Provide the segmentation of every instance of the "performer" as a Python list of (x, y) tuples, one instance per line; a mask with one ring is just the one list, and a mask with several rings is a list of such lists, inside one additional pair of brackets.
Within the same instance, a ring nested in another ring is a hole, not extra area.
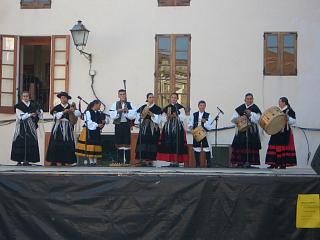
[(37, 133), (38, 123), (40, 114), (42, 114), (42, 110), (34, 103), (30, 102), (30, 96), (29, 92), (25, 91), (22, 94), (21, 101), (15, 105), (16, 119), (16, 126), (12, 144), (11, 156), (11, 160), (16, 161), (18, 166), (24, 165), (25, 166), (30, 166), (29, 162), (40, 162), (39, 151)]
[(119, 101), (115, 102), (111, 107), (109, 111), (110, 117), (112, 119), (115, 126), (115, 142), (117, 150), (117, 159), (118, 163), (129, 164), (130, 160), (130, 154), (131, 132), (132, 120), (136, 119), (136, 109), (131, 103), (127, 101), (126, 90), (120, 89), (118, 92)]
[(154, 96), (152, 93), (148, 93), (146, 103), (137, 110), (138, 115), (136, 119), (136, 124), (139, 124), (140, 126), (139, 134), (136, 147), (136, 159), (145, 161), (139, 164), (144, 165), (148, 165), (146, 166), (152, 165), (152, 161), (156, 160), (157, 150), (157, 145), (159, 140), (160, 134), (160, 130), (159, 125), (161, 122), (161, 112), (162, 112), (161, 108), (154, 103)]
[(57, 163), (61, 163), (62, 167), (66, 164), (71, 164), (76, 163), (75, 149), (75, 145), (73, 131), (73, 126), (70, 121), (70, 116), (80, 117), (81, 113), (69, 104), (68, 101), (72, 98), (65, 92), (60, 92), (57, 96), (61, 102), (60, 104), (55, 106), (50, 112), (54, 118), (54, 124), (51, 133), (47, 154), (46, 160), (51, 162), (51, 166), (57, 166)]
[(162, 117), (162, 121), (165, 123), (162, 132), (160, 140), (160, 145), (158, 146), (157, 161), (157, 166), (175, 166), (184, 165), (188, 158), (188, 151), (186, 137), (186, 133), (184, 127), (183, 121), (185, 120), (185, 112), (184, 107), (177, 102), (178, 98), (178, 93), (173, 93), (170, 97), (170, 104), (166, 106), (163, 110)]
[(78, 141), (76, 147), (76, 155), (80, 157), (86, 157), (89, 159), (88, 164), (91, 166), (97, 166), (97, 159), (102, 157), (101, 131), (106, 123), (106, 115), (100, 111), (101, 105), (101, 100), (94, 100), (88, 105), (87, 109), (84, 114), (85, 125), (82, 130)]
[[(206, 106), (206, 102), (202, 100), (198, 102), (198, 106), (199, 110), (191, 115), (189, 119), (188, 126), (192, 131), (200, 125), (203, 127), (206, 132), (210, 131), (213, 127), (213, 121), (211, 114), (206, 112), (205, 110)], [(198, 143), (194, 137), (193, 139), (193, 144), (194, 154), (196, 162), (196, 167), (200, 167), (200, 156), (202, 148), (205, 153), (206, 157), (206, 167), (210, 168), (211, 166), (210, 162), (211, 156), (211, 154), (208, 142), (207, 137), (206, 137), (199, 142)]]
[(266, 164), (271, 165), (267, 168), (278, 168), (285, 169), (286, 167), (295, 166), (297, 165), (296, 155), (293, 134), (290, 126), (296, 123), (296, 116), (294, 111), (291, 107), (286, 97), (281, 97), (279, 100), (279, 107), (282, 111), (282, 112), (286, 114), (287, 118), (287, 123), (284, 129), (282, 129), (279, 133), (272, 135), (269, 141), (269, 144), (266, 156)]
[(237, 129), (232, 144), (232, 152), (231, 163), (235, 166), (240, 167), (244, 167), (248, 156), (248, 161), (250, 165), (260, 165), (260, 158), (259, 151), (261, 148), (261, 144), (259, 134), (258, 124), (261, 114), (261, 112), (257, 105), (253, 103), (254, 99), (252, 93), (247, 93), (245, 96), (245, 103), (236, 108), (232, 118), (231, 122), (237, 124), (240, 120), (239, 116), (246, 116), (249, 121), (249, 127), (247, 131), (241, 132)]

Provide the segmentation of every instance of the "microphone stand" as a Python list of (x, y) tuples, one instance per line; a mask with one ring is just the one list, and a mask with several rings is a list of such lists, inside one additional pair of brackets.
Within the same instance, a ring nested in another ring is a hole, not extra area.
[(179, 116), (178, 111), (177, 104), (174, 104), (175, 111), (176, 115), (176, 119), (177, 117), (175, 124), (176, 126), (175, 127), (177, 132), (176, 135), (176, 149), (175, 162), (176, 160), (175, 165), (177, 164), (179, 167), (178, 161), (179, 145), (179, 133), (180, 135), (179, 128)]
[(246, 135), (246, 161), (243, 166), (243, 168), (257, 168), (252, 166), (251, 167), (249, 160), (249, 137), (248, 132), (250, 128), (251, 125), (252, 127), (252, 124), (249, 116), (248, 115), (244, 115), (247, 117), (248, 121), (249, 125), (248, 123), (249, 127), (247, 129), (245, 133)]
[[(245, 135), (246, 133), (246, 161), (243, 166), (245, 168), (251, 168), (251, 166), (249, 162), (249, 145), (248, 132), (249, 128), (247, 129)], [(249, 119), (248, 117), (248, 121), (250, 121)]]
[(139, 158), (140, 166), (142, 166), (142, 135), (141, 130), (142, 132), (141, 122), (142, 124), (141, 118), (142, 108), (140, 108), (140, 112), (139, 123), (139, 137), (138, 135), (139, 139)]
[[(217, 149), (218, 136), (217, 132), (218, 134), (218, 125), (219, 115), (222, 113), (220, 109), (219, 110), (219, 111), (215, 118), (213, 119), (216, 121), (215, 126), (215, 153)], [(217, 164), (215, 160), (215, 154), (213, 154), (213, 158), (214, 162), (217, 167), (222, 167), (222, 165), (221, 164)]]
[(217, 115), (214, 119), (216, 121), (215, 126), (215, 149), (217, 146), (217, 141), (218, 135), (217, 137), (218, 126), (219, 114), (220, 116), (221, 112), (220, 110), (219, 113)]

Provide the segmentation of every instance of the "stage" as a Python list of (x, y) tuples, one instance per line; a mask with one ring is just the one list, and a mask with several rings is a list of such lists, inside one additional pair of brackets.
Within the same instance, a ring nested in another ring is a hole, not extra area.
[(107, 175), (125, 176), (134, 175), (191, 175), (214, 176), (231, 176), (235, 175), (239, 176), (280, 176), (315, 177), (315, 178), (320, 177), (310, 168), (298, 168), (276, 169), (242, 168), (181, 168), (163, 167), (159, 168), (153, 167), (86, 167), (82, 166), (64, 167), (55, 167), (33, 166), (16, 166), (0, 165), (0, 174), (39, 174), (59, 174), (57, 175), (73, 174)]
[(320, 175), (316, 175), (312, 169), (289, 168), (285, 170), (253, 169), (232, 169), (156, 168), (123, 168), (87, 167), (30, 167), (0, 166), (0, 239), (190, 239), (257, 240), (292, 239), (303, 240), (320, 239), (320, 229), (295, 229), (297, 194), (320, 193)]

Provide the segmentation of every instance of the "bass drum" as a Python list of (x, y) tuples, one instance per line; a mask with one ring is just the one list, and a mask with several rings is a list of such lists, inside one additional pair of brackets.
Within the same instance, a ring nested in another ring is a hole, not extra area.
[(287, 118), (285, 114), (281, 111), (279, 107), (274, 106), (272, 107), (271, 107), (264, 112), (259, 121), (260, 126), (262, 127), (267, 134), (272, 135), (273, 135), (279, 132), (285, 127), (287, 120), (286, 121)]

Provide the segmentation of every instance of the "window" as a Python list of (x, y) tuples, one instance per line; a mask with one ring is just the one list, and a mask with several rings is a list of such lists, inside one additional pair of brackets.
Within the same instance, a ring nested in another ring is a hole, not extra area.
[(264, 75), (271, 75), (284, 76), (297, 75), (297, 33), (280, 33), (275, 32), (271, 33), (264, 33)]
[(157, 99), (157, 104), (162, 107), (166, 106), (169, 102), (170, 95), (174, 92), (178, 93), (179, 97), (179, 102), (186, 108), (186, 112), (189, 113), (190, 105), (190, 73), (191, 35), (156, 35), (156, 58), (155, 81), (155, 95)]
[[(15, 104), (17, 103), (22, 91), (29, 91), (32, 100), (40, 104), (44, 111), (50, 111), (48, 110), (60, 101), (55, 95), (61, 91), (68, 91), (69, 83), (69, 53), (70, 37), (67, 35), (62, 35), (43, 37), (36, 36), (34, 37), (23, 37), (0, 35), (0, 113), (13, 113)], [(18, 53), (20, 57), (17, 63), (17, 57)]]
[(158, 0), (158, 6), (190, 6), (190, 0)]
[(21, 8), (24, 9), (40, 9), (51, 8), (51, 0), (21, 0), (20, 3)]
[(16, 65), (17, 59), (17, 38), (14, 36), (0, 36), (0, 112), (7, 113), (13, 113), (14, 111), (13, 107), (15, 103), (16, 99), (15, 97), (16, 93), (16, 71), (17, 63)]

